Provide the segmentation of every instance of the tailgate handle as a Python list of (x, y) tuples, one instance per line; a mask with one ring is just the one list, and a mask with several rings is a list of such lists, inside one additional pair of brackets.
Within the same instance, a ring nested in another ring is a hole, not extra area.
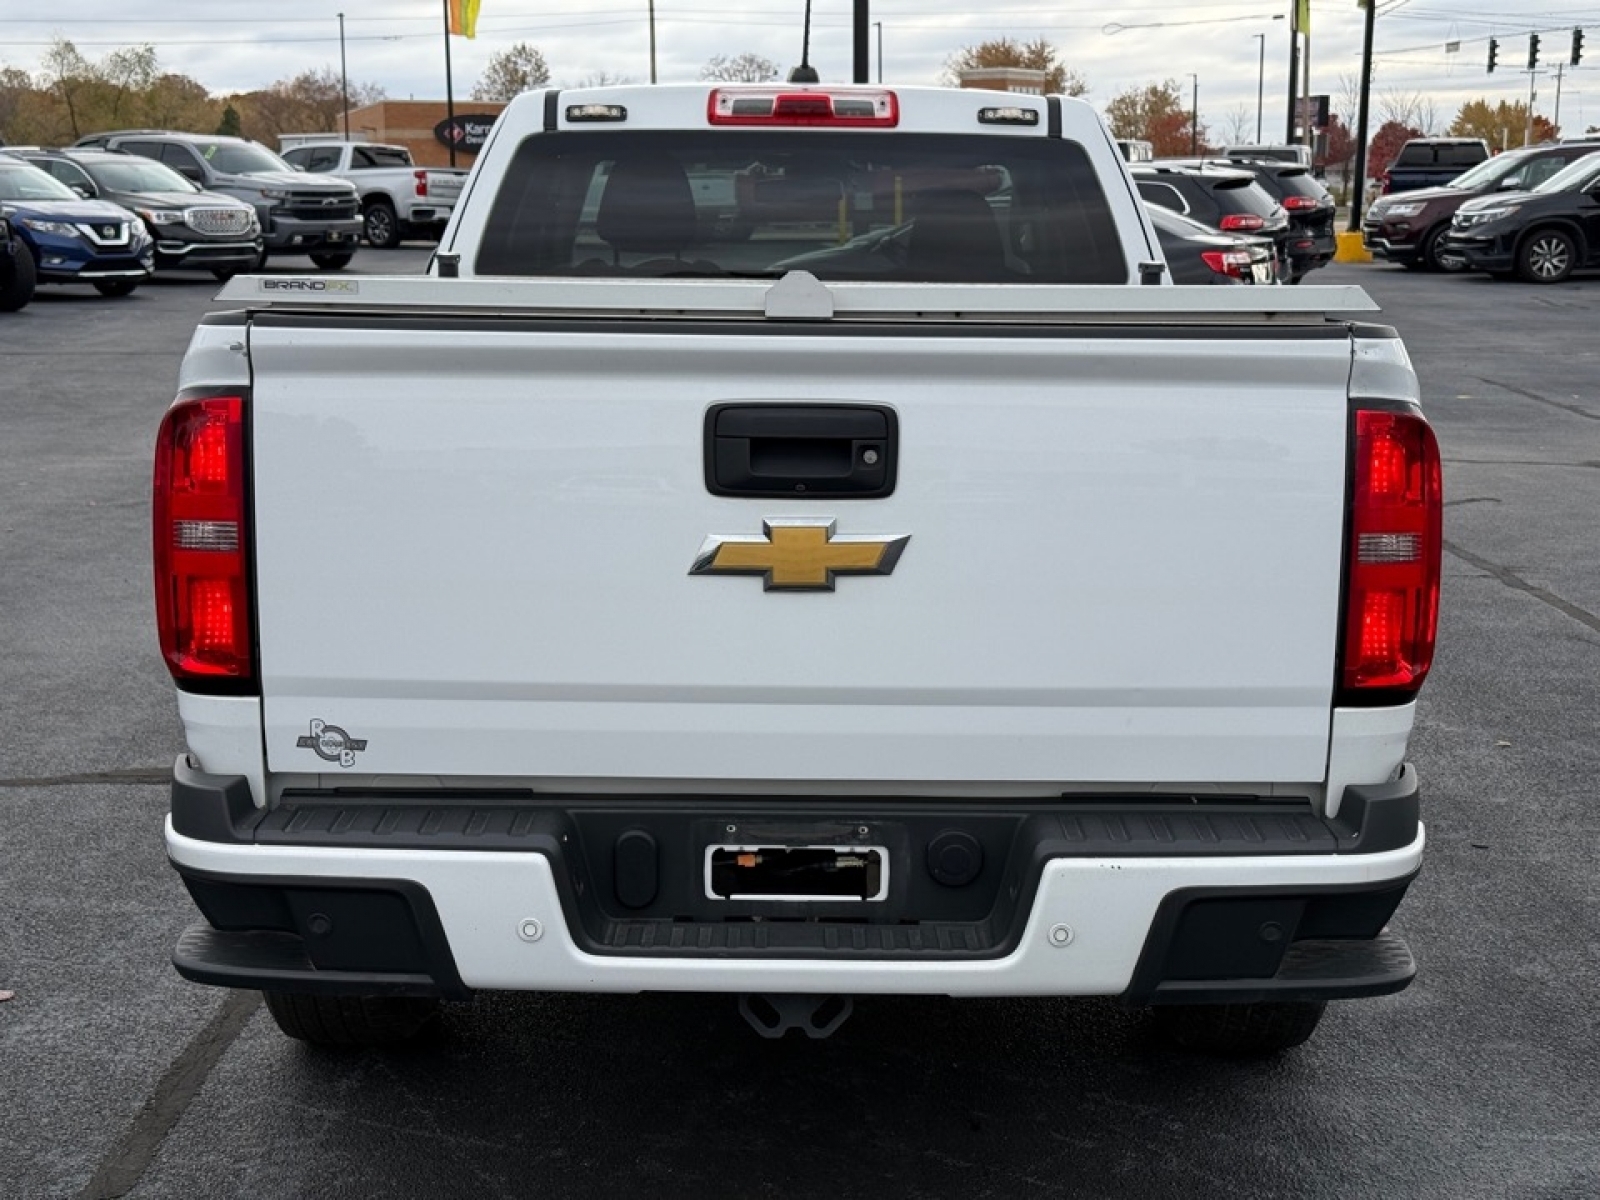
[(708, 409), (704, 423), (706, 488), (714, 495), (750, 497), (828, 497), (838, 499), (878, 498), (891, 494), (895, 485), (898, 432), (896, 413), (886, 406), (835, 404), (721, 404)]

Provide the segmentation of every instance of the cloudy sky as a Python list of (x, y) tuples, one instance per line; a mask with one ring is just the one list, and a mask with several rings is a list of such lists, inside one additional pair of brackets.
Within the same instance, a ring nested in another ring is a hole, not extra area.
[[(881, 23), (883, 71), (889, 82), (934, 83), (952, 52), (988, 39), (1045, 37), (1090, 85), (1089, 99), (1099, 107), (1124, 90), (1164, 79), (1177, 79), (1187, 100), (1197, 86), (1201, 119), (1219, 139), (1242, 122), (1254, 134), (1258, 81), (1264, 82), (1264, 130), (1269, 141), (1281, 136), (1286, 119), (1289, 0), (1173, 3), (1060, 0), (871, 0), (870, 20)], [(309, 68), (340, 67), (339, 0), (271, 0), (271, 16), (240, 16), (244, 8), (190, 0), (63, 0), (49, 17), (22, 17), (23, 0), (8, 0), (0, 17), (0, 65), (36, 71), (51, 40), (66, 37), (93, 60), (126, 45), (151, 44), (164, 68), (193, 76), (216, 93), (256, 89)], [(1374, 102), (1415, 95), (1430, 100), (1442, 128), (1465, 99), (1527, 100), (1527, 34), (1540, 30), (1543, 39), (1536, 111), (1550, 115), (1555, 103), (1554, 66), (1567, 60), (1573, 25), (1600, 35), (1599, 0), (1377, 0)], [(649, 0), (482, 0), (476, 39), (450, 39), (456, 97), (465, 98), (491, 54), (521, 40), (542, 49), (557, 83), (571, 86), (597, 75), (649, 80)], [(654, 0), (658, 77), (662, 82), (693, 81), (711, 56), (754, 51), (787, 67), (798, 61), (804, 0)], [(382, 86), (391, 98), (444, 98), (443, 0), (342, 0), (348, 79)], [(1363, 15), (1355, 0), (1312, 0), (1312, 92), (1339, 98), (1359, 71)], [(812, 60), (826, 80), (851, 78), (851, 0), (813, 0)], [(1561, 90), (1561, 121), (1569, 133), (1600, 122), (1600, 41), (1593, 42), (1580, 69), (1566, 71)], [(1500, 39), (1500, 66), (1492, 76), (1484, 70), (1490, 36)], [(880, 29), (873, 27), (874, 73)]]

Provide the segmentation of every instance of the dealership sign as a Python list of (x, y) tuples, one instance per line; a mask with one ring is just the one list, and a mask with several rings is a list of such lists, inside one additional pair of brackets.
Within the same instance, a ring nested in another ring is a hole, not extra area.
[(434, 137), (445, 146), (473, 153), (481, 150), (497, 118), (496, 114), (464, 114), (441, 121), (434, 128)]

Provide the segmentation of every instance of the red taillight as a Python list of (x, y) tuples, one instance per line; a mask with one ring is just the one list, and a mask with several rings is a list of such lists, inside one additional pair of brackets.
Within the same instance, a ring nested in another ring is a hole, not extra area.
[(860, 127), (895, 127), (898, 123), (898, 102), (894, 92), (881, 89), (834, 87), (800, 90), (788, 85), (761, 86), (712, 89), (708, 101), (707, 120), (714, 125), (770, 125)]
[(1306, 196), (1294, 195), (1285, 197), (1282, 203), (1284, 208), (1290, 211), (1306, 211), (1315, 209), (1320, 205), (1316, 199)]
[(253, 676), (244, 449), (244, 398), (234, 395), (182, 400), (169, 411), (161, 426), (156, 449), (154, 491), (154, 557), (157, 621), (163, 656), (175, 681), (222, 680), (248, 683)]
[(1259, 230), (1265, 226), (1265, 219), (1260, 216), (1251, 214), (1231, 214), (1223, 216), (1219, 224), (1219, 229), (1228, 232), (1245, 232)]
[(1250, 252), (1239, 250), (1209, 250), (1201, 252), (1201, 258), (1210, 269), (1217, 273), (1234, 277), (1243, 277), (1252, 260)]
[(1355, 414), (1354, 473), (1348, 556), (1348, 574), (1342, 681), (1348, 701), (1381, 692), (1403, 699), (1418, 692), (1430, 668), (1436, 640), (1442, 543), (1442, 488), (1440, 455), (1432, 429), (1419, 414), (1361, 410)]
[(414, 171), (415, 187), (415, 195), (418, 197), (426, 197), (428, 194), (428, 187), (427, 172), (421, 169)]

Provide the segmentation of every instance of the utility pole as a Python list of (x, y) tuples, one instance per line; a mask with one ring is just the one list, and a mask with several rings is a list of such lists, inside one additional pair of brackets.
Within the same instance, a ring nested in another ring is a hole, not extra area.
[(1284, 141), (1287, 145), (1296, 142), (1297, 127), (1296, 116), (1299, 75), (1299, 34), (1298, 17), (1299, 7), (1298, 0), (1291, 0), (1290, 27), (1290, 45), (1288, 79), (1288, 98), (1287, 127)]
[(346, 60), (345, 25), (344, 13), (340, 12), (338, 18), (340, 37), (341, 65), (341, 93), (343, 109), (343, 127), (344, 139), (347, 143), (350, 139), (349, 118), (349, 105)]
[(1529, 69), (1530, 81), (1530, 90), (1525, 127), (1524, 146), (1530, 145), (1533, 125), (1533, 110), (1537, 95), (1536, 88), (1537, 70)]
[(450, 132), (448, 149), (449, 165), (453, 169), (457, 163), (456, 143), (458, 130), (455, 124), (455, 112), (453, 98), (453, 85), (450, 40), (450, 11), (449, 0), (443, 0), (444, 36), (446, 87), (447, 119)]
[(1557, 78), (1555, 98), (1553, 123), (1557, 135), (1559, 135), (1562, 84), (1564, 68), (1567, 64), (1558, 62), (1556, 70)]
[(1314, 141), (1313, 118), (1311, 107), (1310, 75), (1311, 55), (1311, 38), (1309, 26), (1309, 2), (1304, 11), (1307, 18), (1307, 25), (1303, 31), (1304, 43), (1302, 54), (1303, 81), (1301, 102), (1305, 109), (1303, 125), (1303, 141), (1306, 146), (1311, 147)]
[(1366, 180), (1369, 121), (1369, 105), (1372, 71), (1372, 52), (1376, 4), (1376, 0), (1364, 0), (1365, 14), (1356, 142), (1355, 180), (1352, 190), (1351, 216), (1348, 231), (1352, 233), (1360, 233)]
[(869, 0), (853, 0), (853, 82), (860, 84), (869, 83), (871, 79), (870, 68), (870, 39)]
[(655, 6), (654, 0), (649, 0), (648, 8), (649, 24), (649, 42), (650, 80), (651, 84), (657, 84), (657, 52)]
[(1198, 75), (1190, 72), (1193, 83), (1191, 118), (1191, 157), (1198, 157)]
[(1258, 40), (1258, 104), (1257, 127), (1255, 141), (1257, 145), (1262, 144), (1262, 129), (1264, 94), (1264, 55), (1265, 33), (1259, 33), (1252, 36)]

